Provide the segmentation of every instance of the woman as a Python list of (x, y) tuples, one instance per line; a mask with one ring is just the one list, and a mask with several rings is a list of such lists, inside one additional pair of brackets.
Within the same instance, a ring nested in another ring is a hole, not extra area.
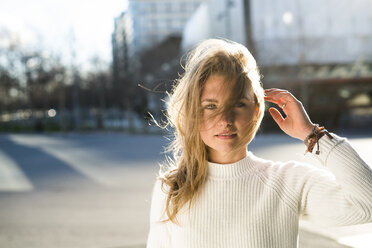
[[(255, 60), (245, 47), (234, 42), (212, 39), (203, 42), (192, 51), (187, 58), (184, 75), (178, 80), (167, 102), (168, 119), (175, 132), (171, 148), (175, 159), (168, 161), (168, 168), (160, 174), (154, 188), (151, 209), (150, 226), (147, 247), (199, 247), (297, 247), (299, 215), (307, 215), (318, 223), (328, 225), (345, 225), (372, 222), (372, 170), (358, 155), (346, 140), (328, 132), (311, 122), (300, 102), (287, 91), (276, 89), (263, 90)], [(305, 141), (308, 151), (318, 158), (332, 173), (308, 165), (295, 162), (280, 163), (261, 159), (247, 151), (247, 147), (257, 131), (263, 117), (265, 100), (276, 104), (284, 110), (285, 119), (276, 108), (270, 108), (269, 112), (282, 130), (290, 136)]]

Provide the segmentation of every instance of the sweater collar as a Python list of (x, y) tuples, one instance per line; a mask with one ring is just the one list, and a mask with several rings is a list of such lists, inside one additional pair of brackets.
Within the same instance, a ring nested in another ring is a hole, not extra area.
[(253, 162), (254, 156), (251, 152), (248, 152), (246, 157), (234, 163), (228, 164), (221, 164), (210, 162), (208, 162), (208, 176), (214, 178), (219, 178), (224, 179), (240, 177), (240, 176), (253, 172), (255, 169), (254, 165), (255, 166)]

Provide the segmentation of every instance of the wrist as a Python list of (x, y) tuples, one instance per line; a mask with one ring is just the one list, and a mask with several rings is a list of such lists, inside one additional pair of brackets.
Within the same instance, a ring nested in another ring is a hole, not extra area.
[(311, 132), (306, 138), (304, 141), (304, 142), (307, 147), (307, 151), (306, 149), (305, 153), (310, 152), (311, 154), (316, 143), (317, 147), (316, 154), (318, 155), (320, 154), (319, 145), (319, 139), (320, 139), (325, 135), (326, 135), (331, 139), (333, 138), (331, 134), (329, 134), (327, 130), (323, 127), (319, 127), (319, 125), (317, 124), (315, 124)]
[(307, 128), (304, 128), (302, 133), (301, 134), (300, 140), (305, 142), (305, 141), (309, 135), (311, 135), (314, 131), (315, 127), (316, 129), (316, 124), (310, 123), (308, 123), (310, 124), (305, 127)]

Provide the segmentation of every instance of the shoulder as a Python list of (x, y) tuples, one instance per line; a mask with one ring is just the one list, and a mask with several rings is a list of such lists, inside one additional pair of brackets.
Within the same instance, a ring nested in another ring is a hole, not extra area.
[(166, 184), (162, 183), (162, 180), (160, 178), (156, 178), (156, 182), (155, 180), (152, 192), (152, 196), (153, 202), (156, 199), (162, 200), (167, 198), (167, 189)]
[(316, 166), (309, 164), (292, 160), (290, 161), (276, 161), (268, 160), (257, 157), (253, 155), (252, 158), (256, 166), (256, 170), (258, 175), (260, 175), (268, 180), (278, 180), (280, 179), (288, 181), (289, 179), (293, 178), (297, 180), (301, 178), (305, 178), (311, 174), (315, 174), (324, 173), (329, 174), (329, 172)]
[(167, 190), (165, 186), (162, 182), (160, 178), (157, 178), (154, 184), (153, 191), (152, 191), (151, 212), (151, 217), (150, 217), (152, 221), (158, 221), (163, 218), (165, 217), (165, 212), (167, 199), (168, 193), (167, 195)]
[(312, 165), (296, 161), (286, 161), (286, 162), (266, 160), (258, 157), (254, 157), (255, 162), (256, 166), (256, 175), (265, 185), (273, 189), (277, 192), (285, 195), (289, 198), (298, 199), (304, 187), (308, 182), (313, 181), (317, 178), (319, 179), (323, 177), (332, 180), (334, 177), (334, 175), (328, 171)]

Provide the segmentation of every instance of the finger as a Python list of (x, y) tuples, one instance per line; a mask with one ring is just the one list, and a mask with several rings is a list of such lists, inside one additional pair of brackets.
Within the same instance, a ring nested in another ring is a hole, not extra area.
[(276, 98), (288, 98), (292, 95), (287, 91), (283, 91), (281, 90), (279, 91), (272, 91), (266, 94), (266, 96)]
[(287, 97), (284, 95), (280, 95), (280, 93), (276, 93), (275, 95), (269, 96), (265, 96), (264, 99), (265, 100), (276, 104), (281, 107), (284, 103), (289, 102), (289, 100), (285, 98)]
[(269, 88), (271, 89), (266, 89), (264, 90), (265, 94), (274, 94), (280, 92), (289, 92), (286, 90), (274, 88)]
[(279, 107), (283, 109), (282, 107), (285, 106), (284, 103), (284, 102), (269, 98), (265, 98), (264, 97), (265, 101), (275, 104)]
[(282, 127), (282, 124), (284, 120), (283, 116), (281, 115), (279, 111), (275, 108), (271, 108), (270, 107), (269, 112), (273, 118), (276, 123), (277, 123), (280, 128)]
[(273, 97), (277, 96), (277, 95), (285, 92), (276, 90), (274, 91), (270, 91), (266, 92), (266, 96)]
[(278, 105), (279, 104), (278, 100), (271, 97), (264, 97), (264, 100)]
[(264, 98), (267, 101), (272, 102), (276, 104), (280, 107), (283, 108), (284, 104), (286, 105), (290, 104), (291, 106), (293, 102), (297, 102), (297, 100), (292, 94), (287, 91), (282, 91), (284, 92), (277, 92)]
[(280, 100), (273, 99), (267, 98), (269, 99), (264, 99), (267, 101), (275, 104), (280, 108), (281, 108), (285, 115), (286, 116), (288, 116), (292, 115), (293, 111), (295, 110), (294, 107), (295, 106), (292, 101), (288, 101), (280, 99)]
[(276, 88), (267, 88), (269, 89), (264, 89), (264, 91), (279, 91), (277, 90), (286, 91), (284, 89)]

